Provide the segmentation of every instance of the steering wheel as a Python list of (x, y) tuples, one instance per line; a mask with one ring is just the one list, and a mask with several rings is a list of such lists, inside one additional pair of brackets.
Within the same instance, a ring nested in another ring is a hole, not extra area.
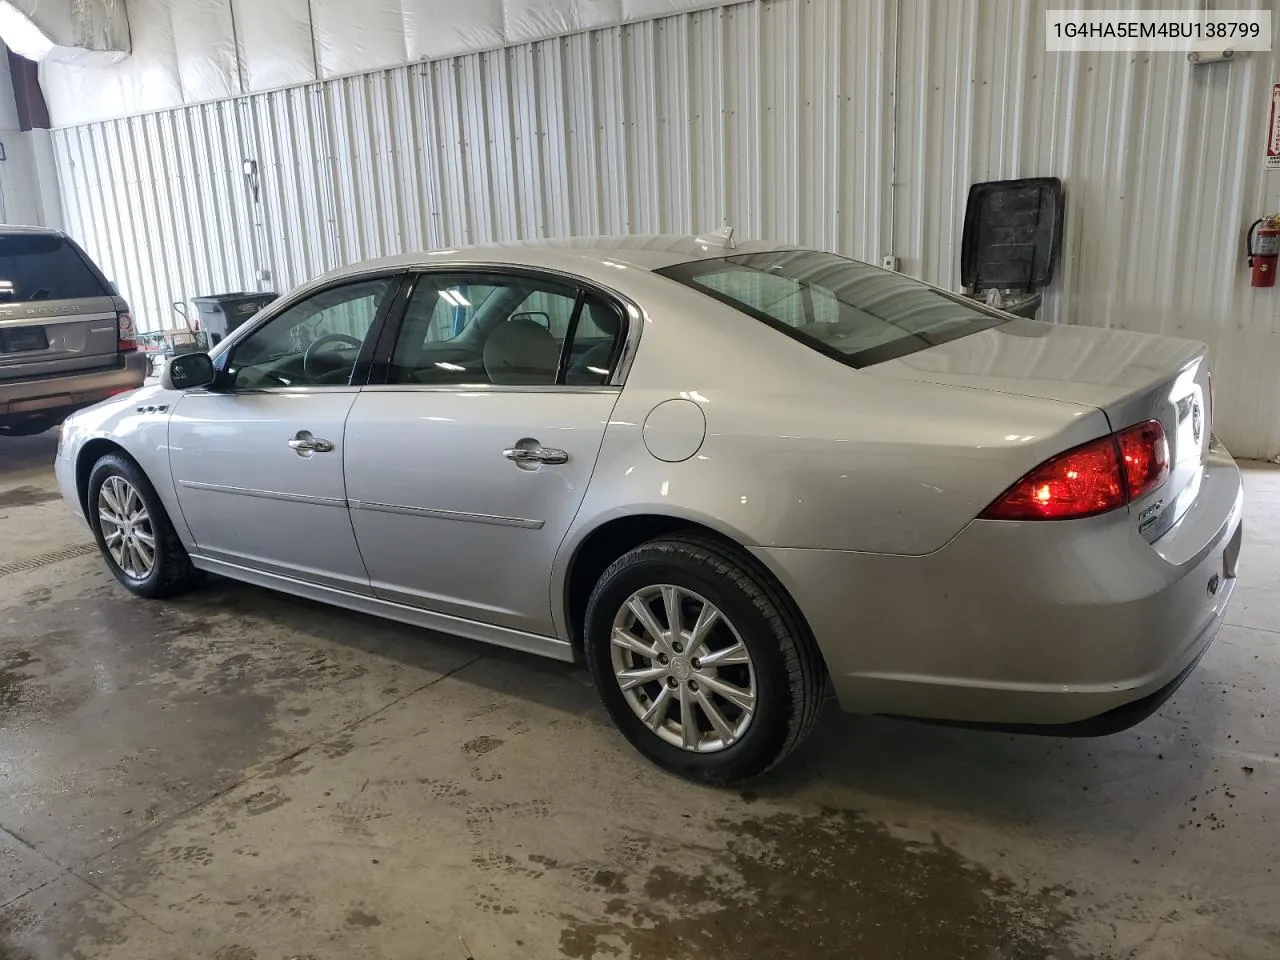
[(303, 356), (303, 373), (312, 380), (317, 379), (320, 374), (312, 370), (313, 357), (323, 348), (332, 344), (339, 343), (358, 349), (363, 345), (363, 341), (347, 335), (335, 333), (323, 336), (311, 343), (306, 349)]

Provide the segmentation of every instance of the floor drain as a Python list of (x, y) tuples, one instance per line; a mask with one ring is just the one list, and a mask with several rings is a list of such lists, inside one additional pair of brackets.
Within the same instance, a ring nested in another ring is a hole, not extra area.
[(97, 545), (93, 543), (86, 543), (64, 548), (64, 549), (2, 565), (0, 565), (0, 578), (16, 573), (25, 572), (97, 552)]

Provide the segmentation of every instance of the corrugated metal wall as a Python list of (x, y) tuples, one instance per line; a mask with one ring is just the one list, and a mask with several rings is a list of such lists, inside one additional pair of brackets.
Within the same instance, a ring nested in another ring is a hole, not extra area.
[[(220, 290), (287, 287), (347, 261), (401, 251), (501, 239), (595, 233), (704, 230), (732, 222), (742, 234), (812, 244), (871, 261), (896, 253), (906, 272), (957, 288), (959, 241), (966, 191), (973, 181), (1019, 176), (1060, 175), (1068, 189), (1065, 255), (1042, 318), (1193, 336), (1214, 347), (1220, 430), (1239, 455), (1268, 456), (1280, 451), (1280, 293), (1250, 291), (1239, 251), (1247, 223), (1280, 203), (1280, 183), (1261, 164), (1273, 54), (1247, 54), (1228, 64), (1193, 67), (1179, 54), (1048, 54), (1044, 49), (1045, 0), (1012, 5), (966, 0), (775, 0), (742, 4), (265, 94), (54, 132), (68, 226), (121, 284), (146, 330), (171, 325), (171, 301)], [(259, 162), (262, 202), (253, 203), (240, 165), (246, 157)]]

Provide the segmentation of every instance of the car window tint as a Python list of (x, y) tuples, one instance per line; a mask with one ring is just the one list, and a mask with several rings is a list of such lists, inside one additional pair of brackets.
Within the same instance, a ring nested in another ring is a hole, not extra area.
[(624, 330), (623, 314), (615, 305), (593, 294), (587, 297), (573, 337), (566, 373), (565, 382), (572, 385), (601, 385), (609, 383), (621, 352), (619, 348)]
[(441, 288), (433, 303), (428, 297), (416, 297), (409, 305), (405, 321), (420, 325), (423, 330), (423, 339), (427, 342), (441, 342), (451, 340), (463, 333), (489, 297), (497, 288), (491, 285), (467, 283), (463, 282)]
[(1004, 322), (1004, 316), (904, 276), (831, 254), (807, 250), (738, 255), (677, 265), (656, 271), (722, 301), (852, 366), (863, 366), (906, 355)]
[[(598, 349), (590, 365), (604, 370), (603, 374), (581, 368), (563, 382), (584, 385), (606, 381), (618, 322), (604, 318), (599, 326), (594, 319), (583, 320), (577, 335), (570, 338), (579, 291), (563, 281), (522, 276), (505, 277), (426, 274), (418, 279), (407, 303), (404, 319), (394, 348), (387, 382), (394, 384), (481, 384), (542, 386), (556, 384), (563, 358), (569, 369), (588, 352), (604, 343), (603, 360)], [(614, 310), (598, 298), (586, 298), (591, 318), (602, 309)]]
[(349, 383), (357, 358), (379, 310), (394, 281), (390, 278), (379, 278), (327, 289), (291, 307), (251, 334), (234, 348), (227, 368), (237, 389), (256, 389), (307, 386), (340, 386)]
[(19, 235), (0, 236), (0, 303), (66, 300), (109, 296), (110, 292), (95, 274), (78, 251), (62, 237), (47, 235)]

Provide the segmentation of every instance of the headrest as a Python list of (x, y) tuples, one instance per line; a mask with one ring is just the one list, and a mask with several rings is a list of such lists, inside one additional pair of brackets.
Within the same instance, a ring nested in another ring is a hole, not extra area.
[(554, 383), (561, 349), (550, 332), (531, 318), (517, 317), (501, 324), (489, 333), (484, 345), (483, 360), (486, 373), (492, 383), (507, 385), (549, 385)]

